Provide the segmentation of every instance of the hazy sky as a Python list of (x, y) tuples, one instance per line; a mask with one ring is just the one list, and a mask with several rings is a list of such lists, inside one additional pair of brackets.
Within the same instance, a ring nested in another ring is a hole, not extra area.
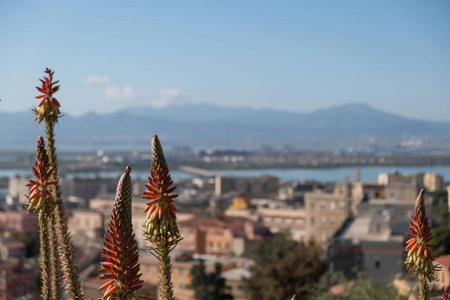
[(410, 117), (450, 121), (450, 1), (391, 1), (336, 1), (190, 1), (34, 1), (0, 0), (0, 111), (25, 110), (37, 104), (35, 87), (45, 67), (53, 68), (57, 79), (61, 79), (61, 90), (56, 94), (62, 105), (62, 112), (79, 115), (91, 111), (107, 113), (130, 105), (164, 106), (173, 103), (209, 103), (224, 106), (248, 106), (258, 108), (273, 108), (306, 112), (345, 103), (364, 102), (376, 108)]

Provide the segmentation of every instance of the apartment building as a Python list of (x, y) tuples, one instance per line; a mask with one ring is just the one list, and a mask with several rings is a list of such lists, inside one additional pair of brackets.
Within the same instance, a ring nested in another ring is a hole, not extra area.
[(38, 229), (38, 217), (32, 215), (34, 214), (29, 214), (24, 211), (0, 211), (0, 231), (17, 231), (21, 232), (26, 231), (33, 231)]
[(234, 234), (241, 233), (244, 231), (244, 224), (243, 222), (227, 220), (229, 221), (220, 220), (213, 218), (194, 218), (186, 221), (181, 221), (178, 223), (181, 235), (183, 239), (177, 247), (179, 249), (189, 250), (195, 252), (193, 253), (211, 255), (219, 257), (224, 257), (232, 255), (233, 251), (233, 244)]
[(297, 209), (291, 208), (285, 207), (287, 208), (264, 208), (258, 209), (258, 213), (262, 221), (261, 224), (265, 227), (270, 230), (271, 233), (289, 232), (292, 239), (296, 241), (307, 241), (308, 237), (306, 227), (306, 213), (305, 209)]
[(429, 173), (425, 173), (423, 178), (424, 182), (424, 186), (426, 190), (431, 192), (444, 190), (443, 189), (443, 176), (436, 174)]
[(215, 195), (220, 196), (226, 194), (230, 192), (234, 192), (240, 195), (256, 198), (262, 198), (272, 196), (278, 194), (279, 186), (279, 178), (264, 175), (254, 178), (243, 178), (229, 177), (218, 175), (216, 175), (215, 180)]
[[(414, 203), (407, 199), (374, 199), (363, 202), (358, 205), (358, 215), (352, 217), (337, 237), (334, 238), (329, 245), (329, 253), (333, 254), (329, 257), (329, 261), (334, 265), (334, 271), (345, 271), (350, 268), (357, 267), (365, 271), (374, 281), (379, 283), (389, 281), (397, 273), (403, 271), (402, 261), (404, 260), (404, 250), (405, 232), (407, 230), (414, 207)], [(343, 254), (349, 251), (355, 251), (354, 256), (358, 255), (358, 261), (353, 260), (352, 262), (345, 265), (341, 264)], [(432, 198), (425, 198), (425, 207), (430, 224), (433, 220), (432, 205)]]
[(83, 235), (89, 238), (94, 239), (99, 238), (103, 238), (104, 234), (104, 218), (103, 214), (99, 212), (94, 210), (82, 209), (78, 209), (73, 211), (73, 215), (69, 221), (69, 227), (73, 235)]
[(14, 178), (10, 178), (8, 186), (9, 193), (6, 197), (6, 204), (8, 205), (27, 204), (28, 202), (29, 189), (30, 188), (25, 185), (29, 183), (30, 179), (31, 178), (25, 177), (12, 177)]
[(378, 183), (385, 187), (385, 198), (392, 199), (410, 199), (414, 202), (419, 192), (424, 186), (424, 174), (412, 175), (407, 175), (401, 174), (396, 171), (391, 172), (393, 173), (380, 173), (378, 177)]
[(339, 228), (341, 228), (344, 223), (350, 215), (350, 203), (349, 198), (342, 195), (314, 193), (306, 194), (305, 200), (306, 218), (306, 227), (308, 238), (313, 240), (323, 245), (327, 242), (327, 240), (333, 236)]
[(11, 261), (9, 262), (4, 262), (0, 263), (0, 300), (6, 300), (17, 299), (30, 293), (33, 285), (36, 279), (37, 273), (37, 269), (27, 266), (23, 263), (19, 261), (15, 262)]

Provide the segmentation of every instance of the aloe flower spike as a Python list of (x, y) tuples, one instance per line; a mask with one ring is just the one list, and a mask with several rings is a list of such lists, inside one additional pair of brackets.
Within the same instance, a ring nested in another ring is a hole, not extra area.
[(109, 300), (128, 299), (140, 299), (134, 293), (141, 288), (143, 282), (140, 278), (142, 274), (140, 274), (139, 255), (132, 225), (131, 210), (132, 191), (130, 173), (132, 169), (128, 166), (119, 181), (117, 188), (113, 209), (105, 238), (102, 257), (104, 261), (99, 271), (102, 275), (98, 278), (109, 280), (99, 288), (99, 291), (105, 291), (102, 299)]
[(179, 195), (172, 194), (175, 189), (171, 178), (169, 172), (161, 145), (157, 136), (154, 134), (151, 145), (152, 151), (152, 163), (147, 186), (148, 191), (143, 193), (143, 198), (149, 200), (144, 211), (147, 213), (146, 222), (146, 235), (148, 240), (153, 246), (150, 250), (153, 255), (158, 259), (160, 266), (160, 286), (159, 293), (163, 300), (174, 300), (174, 296), (173, 285), (171, 279), (171, 270), (172, 270), (170, 253), (181, 239), (179, 229), (176, 220), (176, 210), (173, 204), (173, 200)]
[(410, 238), (406, 243), (407, 257), (405, 263), (407, 269), (411, 272), (418, 275), (419, 281), (419, 295), (421, 300), (429, 299), (429, 290), (428, 283), (434, 280), (434, 273), (436, 268), (433, 264), (434, 257), (431, 248), (436, 247), (430, 244), (432, 237), (431, 231), (425, 211), (424, 196), (425, 191), (423, 188), (418, 195), (410, 222), (409, 228), (411, 232), (405, 234)]
[(33, 215), (40, 211), (40, 219), (45, 217), (50, 211), (53, 199), (52, 193), (50, 191), (50, 186), (56, 185), (57, 181), (50, 181), (51, 174), (51, 169), (49, 164), (49, 160), (45, 146), (44, 138), (39, 137), (37, 141), (37, 149), (36, 160), (32, 167), (32, 172), (36, 179), (37, 180), (32, 180), (26, 185), (30, 187), (29, 204), (28, 212), (33, 212)]
[(47, 77), (44, 76), (44, 80), (40, 79), (41, 83), (42, 83), (41, 87), (36, 87), (41, 94), (35, 97), (40, 100), (38, 107), (34, 111), (36, 118), (37, 122), (39, 123), (45, 120), (54, 124), (57, 122), (60, 114), (60, 105), (57, 99), (52, 96), (59, 90), (59, 85), (55, 85), (60, 81), (53, 81), (54, 71), (48, 68), (44, 72), (49, 76)]
[(179, 195), (173, 193), (176, 187), (174, 186), (165, 160), (163, 150), (158, 138), (155, 134), (152, 141), (152, 163), (150, 171), (151, 175), (148, 179), (147, 187), (148, 191), (143, 193), (143, 198), (150, 200), (144, 210), (147, 214), (146, 221), (146, 233), (151, 243), (163, 239), (176, 239), (180, 237), (179, 230), (176, 220), (176, 209), (172, 201)]

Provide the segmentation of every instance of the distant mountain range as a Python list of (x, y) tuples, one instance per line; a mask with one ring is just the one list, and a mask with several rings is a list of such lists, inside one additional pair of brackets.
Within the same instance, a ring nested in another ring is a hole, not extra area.
[[(307, 148), (308, 144), (321, 145), (325, 146), (340, 143), (366, 142), (370, 140), (383, 141), (399, 141), (413, 138), (450, 140), (450, 123), (411, 119), (377, 110), (365, 104), (351, 104), (322, 109), (309, 113), (290, 112), (270, 109), (234, 108), (227, 108), (204, 104), (184, 104), (163, 108), (133, 107), (114, 113), (105, 115), (92, 113), (79, 117), (66, 115), (62, 118), (56, 130), (58, 144), (64, 148), (103, 147), (133, 149), (133, 147), (148, 147), (153, 134), (158, 134), (165, 144), (193, 146), (200, 145), (287, 145)], [(0, 112), (0, 129), (2, 142), (0, 148), (21, 148), (34, 149), (34, 143), (38, 135), (44, 135), (44, 128), (33, 122), (34, 118), (31, 112), (8, 113)]]

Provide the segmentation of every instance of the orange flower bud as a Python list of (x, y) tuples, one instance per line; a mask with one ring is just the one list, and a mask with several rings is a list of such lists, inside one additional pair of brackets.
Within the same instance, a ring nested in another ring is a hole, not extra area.
[(166, 163), (161, 145), (157, 136), (154, 134), (152, 142), (152, 156), (151, 177), (148, 178), (148, 183), (146, 186), (148, 191), (143, 193), (143, 198), (150, 200), (144, 210), (147, 214), (146, 223), (146, 232), (149, 240), (153, 242), (161, 238), (167, 239), (170, 238), (179, 238), (180, 236), (179, 229), (176, 222), (175, 208), (172, 201), (179, 195), (171, 194), (175, 189)]
[(53, 76), (54, 72), (47, 68), (46, 67), (45, 73), (49, 74), (49, 77), (44, 77), (44, 80), (40, 79), (41, 83), (42, 83), (41, 87), (36, 87), (39, 92), (43, 94), (36, 96), (37, 99), (41, 99), (38, 106), (34, 111), (38, 124), (44, 120), (54, 123), (57, 122), (60, 114), (60, 110), (59, 109), (60, 105), (58, 101), (54, 97), (53, 99), (53, 94), (59, 90), (59, 86), (55, 85), (60, 81), (53, 82)]

